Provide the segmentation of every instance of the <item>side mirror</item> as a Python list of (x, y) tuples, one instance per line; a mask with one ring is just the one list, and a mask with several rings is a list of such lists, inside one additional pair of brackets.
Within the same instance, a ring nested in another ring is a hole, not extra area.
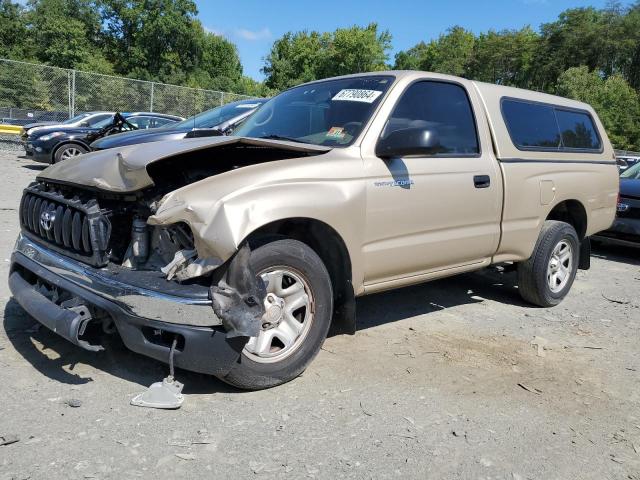
[(442, 152), (442, 148), (439, 141), (439, 137), (436, 131), (431, 129), (415, 128), (407, 128), (393, 131), (388, 135), (378, 141), (375, 152), (377, 157), (386, 158), (400, 157), (414, 155), (429, 155)]

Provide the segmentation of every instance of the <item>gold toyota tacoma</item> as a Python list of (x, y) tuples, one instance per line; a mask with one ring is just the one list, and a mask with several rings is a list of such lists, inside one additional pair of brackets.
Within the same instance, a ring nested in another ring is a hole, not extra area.
[(614, 220), (618, 190), (618, 174), (613, 149), (596, 114), (589, 105), (559, 97), (430, 73), (397, 71), (344, 76), (290, 88), (264, 104), (230, 137), (198, 138), (123, 147), (91, 153), (47, 168), (24, 190), (19, 212), (21, 229), (12, 258), (9, 282), (15, 299), (38, 321), (84, 349), (102, 350), (102, 335), (117, 332), (129, 349), (164, 362), (174, 353), (177, 367), (212, 374), (237, 387), (255, 389), (275, 386), (300, 375), (319, 350), (333, 321), (344, 332), (356, 332), (355, 297), (504, 263), (516, 265), (520, 295), (531, 304), (547, 307), (558, 304), (569, 292), (578, 268), (589, 267), (589, 236), (609, 227)]

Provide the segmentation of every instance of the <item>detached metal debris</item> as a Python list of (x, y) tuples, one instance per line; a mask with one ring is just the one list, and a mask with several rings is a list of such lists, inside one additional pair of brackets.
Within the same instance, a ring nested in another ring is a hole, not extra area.
[(238, 251), (230, 263), (224, 278), (217, 285), (211, 287), (211, 295), (214, 312), (221, 320), (223, 325), (227, 331), (227, 338), (240, 337), (254, 337), (258, 335), (262, 326), (262, 319), (265, 313), (264, 300), (266, 296), (266, 289), (264, 283), (253, 270), (250, 264), (251, 250), (246, 243)]
[(160, 270), (167, 276), (167, 280), (171, 280), (175, 277), (179, 281), (183, 281), (205, 275), (211, 272), (220, 266), (221, 262), (217, 259), (203, 259), (197, 258), (197, 253), (195, 249), (190, 250), (181, 250), (176, 253), (173, 260)]

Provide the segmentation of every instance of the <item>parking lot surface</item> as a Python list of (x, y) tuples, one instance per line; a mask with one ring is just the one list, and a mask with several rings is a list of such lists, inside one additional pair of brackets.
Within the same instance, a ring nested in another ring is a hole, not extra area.
[(21, 191), (42, 169), (15, 151), (0, 151), (2, 174), (0, 197), (0, 290), (2, 325), (0, 329), (0, 437), (17, 436), (19, 441), (0, 447), (0, 479), (167, 478), (320, 478), (640, 479), (640, 250), (607, 246), (594, 247), (591, 271), (579, 271), (572, 292), (560, 306), (550, 309), (533, 308), (520, 301), (513, 274), (493, 269), (358, 299), (358, 330), (355, 336), (331, 336), (305, 374), (284, 386), (261, 392), (241, 392), (206, 376), (177, 371), (177, 378), (184, 383), (185, 405), (178, 411), (160, 411), (129, 406), (130, 398), (167, 374), (165, 366), (117, 347), (98, 354), (82, 350), (35, 323), (12, 298), (6, 283), (11, 252), (19, 228), (17, 213)]

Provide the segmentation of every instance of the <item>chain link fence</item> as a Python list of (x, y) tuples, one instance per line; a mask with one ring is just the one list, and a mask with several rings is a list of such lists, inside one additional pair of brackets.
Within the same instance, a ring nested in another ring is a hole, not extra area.
[(83, 112), (100, 110), (113, 111), (149, 111), (189, 117), (202, 111), (234, 101), (249, 98), (248, 96), (225, 92), (192, 88), (48, 66), (4, 59), (0, 59), (0, 124), (21, 125), (37, 121), (61, 121)]

